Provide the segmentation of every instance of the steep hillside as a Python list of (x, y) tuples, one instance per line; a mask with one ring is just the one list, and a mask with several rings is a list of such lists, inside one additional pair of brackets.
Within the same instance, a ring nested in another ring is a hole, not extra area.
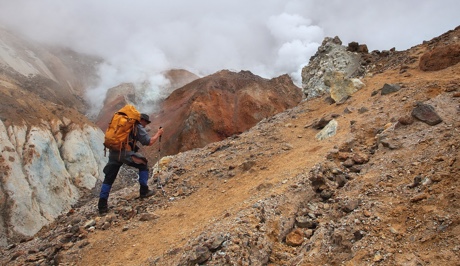
[[(457, 265), (460, 260), (460, 210), (459, 206), (460, 146), (460, 65), (457, 60), (446, 59), (450, 54), (435, 52), (447, 48), (455, 50), (459, 43), (460, 27), (439, 37), (405, 51), (390, 51), (363, 55), (365, 66), (361, 81), (366, 85), (342, 101), (336, 102), (328, 95), (312, 98), (285, 112), (263, 120), (249, 130), (221, 141), (163, 159), (155, 178), (160, 177), (165, 191), (158, 190), (154, 198), (139, 201), (132, 169), (125, 168), (116, 183), (126, 185), (111, 195), (111, 213), (101, 217), (96, 214), (96, 199), (92, 198), (73, 209), (35, 237), (10, 246), (2, 252), (2, 263), (13, 265), (33, 264), (38, 265), (348, 265)], [(318, 140), (319, 132), (326, 133), (326, 139)], [(444, 65), (435, 69), (424, 67), (428, 65)]]
[[(248, 71), (243, 71), (236, 73), (227, 70), (223, 70), (213, 74), (196, 80), (176, 90), (161, 103), (160, 112), (152, 114), (153, 125), (165, 127), (165, 132), (163, 138), (163, 155), (170, 155), (196, 148), (200, 148), (210, 143), (222, 140), (233, 135), (238, 134), (247, 130), (263, 119), (297, 105), (302, 99), (301, 91), (287, 75), (268, 80), (255, 75)], [(156, 153), (147, 152), (148, 157), (154, 158)]]
[(17, 117), (16, 111), (18, 108), (28, 111), (40, 103), (29, 105), (22, 105), (17, 103), (18, 98), (30, 97), (33, 100), (43, 100), (78, 110), (80, 113), (84, 113), (86, 109), (85, 103), (82, 99), (85, 91), (88, 86), (94, 85), (97, 80), (96, 69), (101, 60), (91, 56), (76, 53), (67, 49), (55, 47), (50, 47), (23, 39), (2, 28), (0, 28), (0, 85), (6, 89), (18, 91), (14, 88), (21, 88), (24, 95), (22, 97), (15, 92), (7, 94), (11, 98), (3, 98), (0, 113), (3, 119), (9, 117), (15, 120), (27, 120), (30, 124), (41, 118), (40, 113)]

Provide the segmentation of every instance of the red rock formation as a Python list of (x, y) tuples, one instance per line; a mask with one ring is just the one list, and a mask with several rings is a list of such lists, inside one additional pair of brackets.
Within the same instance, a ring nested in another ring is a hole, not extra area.
[(297, 105), (302, 99), (302, 94), (300, 88), (296, 87), (288, 76), (284, 75), (270, 80), (259, 77), (248, 71), (242, 71), (238, 73), (223, 70), (212, 75), (196, 80), (173, 92), (162, 104), (160, 112), (152, 116), (153, 122), (150, 127), (165, 127), (165, 132), (162, 144), (163, 155), (168, 155), (196, 148), (203, 147), (209, 143), (221, 140), (233, 135), (246, 131), (263, 119)]
[(419, 66), (421, 70), (426, 71), (437, 71), (448, 67), (457, 64), (460, 60), (460, 44), (453, 44), (445, 46), (436, 48), (431, 51), (425, 53), (420, 59)]

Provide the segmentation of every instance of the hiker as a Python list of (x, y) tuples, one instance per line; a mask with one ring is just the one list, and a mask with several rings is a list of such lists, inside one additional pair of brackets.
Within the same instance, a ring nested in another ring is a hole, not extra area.
[(101, 189), (98, 204), (98, 209), (100, 214), (104, 214), (108, 212), (108, 199), (111, 188), (116, 178), (120, 168), (124, 164), (139, 169), (140, 198), (146, 198), (155, 194), (154, 190), (149, 190), (148, 183), (149, 174), (147, 162), (148, 162), (146, 158), (137, 152), (139, 148), (135, 143), (137, 141), (146, 146), (151, 146), (160, 138), (163, 133), (161, 126), (153, 137), (149, 136), (145, 128), (151, 122), (147, 114), (141, 113), (139, 122), (135, 124), (135, 129), (130, 134), (130, 149), (122, 149), (120, 152), (109, 148), (109, 160), (103, 170), (105, 177)]

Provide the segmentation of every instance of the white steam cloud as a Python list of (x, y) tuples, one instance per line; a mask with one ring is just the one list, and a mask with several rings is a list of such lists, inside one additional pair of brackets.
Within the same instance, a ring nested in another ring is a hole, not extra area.
[(459, 0), (390, 0), (380, 1), (358, 0), (343, 1), (305, 0), (225, 0), (219, 1), (197, 0), (193, 1), (181, 0), (160, 1), (156, 0), (14, 0), (0, 0), (0, 24), (40, 41), (68, 46), (77, 51), (102, 56), (107, 62), (100, 68), (101, 82), (97, 88), (92, 88), (90, 100), (95, 105), (102, 103), (106, 90), (123, 82), (131, 82), (135, 84), (150, 83), (149, 89), (145, 91), (147, 99), (154, 99), (161, 95), (161, 89), (169, 82), (160, 74), (165, 70), (176, 68), (185, 69), (202, 76), (224, 69), (248, 70), (267, 79), (288, 73), (297, 85), (301, 84), (300, 72), (325, 37), (339, 36), (344, 44), (354, 41), (367, 44), (370, 50), (387, 50), (394, 47), (398, 50), (403, 50), (439, 35), (458, 26)]

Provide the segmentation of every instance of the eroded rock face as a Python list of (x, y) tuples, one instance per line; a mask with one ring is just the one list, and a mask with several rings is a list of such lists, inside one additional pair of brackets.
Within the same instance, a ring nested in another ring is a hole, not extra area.
[(315, 55), (311, 57), (309, 64), (302, 69), (302, 89), (306, 99), (310, 99), (329, 93), (330, 87), (325, 80), (326, 75), (330, 72), (341, 72), (345, 79), (349, 79), (357, 77), (364, 72), (364, 70), (361, 65), (362, 59), (360, 55), (349, 51), (347, 51), (347, 47), (343, 46), (339, 38), (338, 37), (332, 38), (325, 38)]
[(0, 200), (2, 214), (0, 219), (0, 246), (5, 246), (12, 240), (19, 238), (32, 236), (44, 226), (49, 224), (62, 213), (69, 210), (74, 203), (80, 198), (80, 190), (87, 190), (94, 187), (97, 180), (103, 178), (102, 170), (107, 160), (103, 155), (103, 134), (101, 130), (93, 126), (72, 124), (69, 120), (63, 119), (69, 123), (61, 121), (44, 122), (39, 126), (13, 125), (7, 126), (0, 120), (0, 177), (0, 186), (2, 193)]
[(22, 39), (4, 29), (0, 29), (0, 93), (1, 97), (0, 114), (0, 247), (32, 236), (45, 226), (53, 222), (55, 218), (69, 210), (80, 198), (95, 186), (97, 180), (103, 178), (102, 170), (106, 161), (103, 150), (103, 132), (82, 114), (86, 109), (86, 104), (82, 99), (86, 87), (96, 81), (96, 68), (99, 62), (98, 58), (82, 55), (64, 48), (50, 47)]

